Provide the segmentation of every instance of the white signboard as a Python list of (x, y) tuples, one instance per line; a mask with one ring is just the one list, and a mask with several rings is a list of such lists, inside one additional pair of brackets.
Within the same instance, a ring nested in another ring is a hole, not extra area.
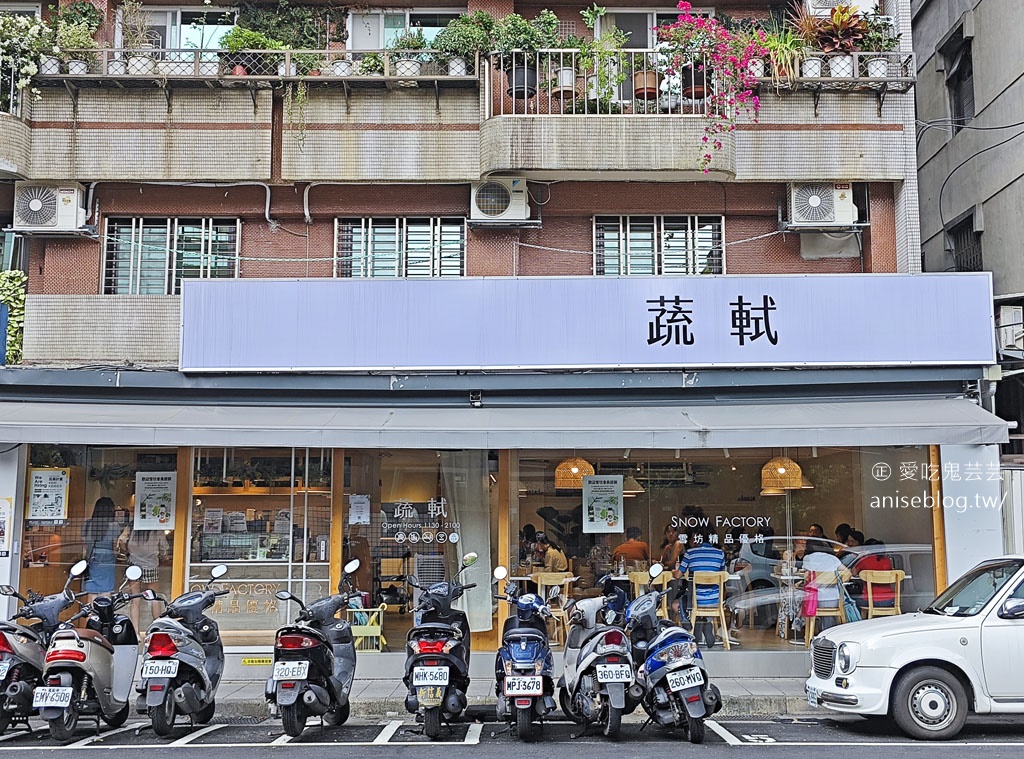
[(623, 498), (623, 477), (619, 475), (607, 476), (583, 476), (583, 533), (622, 533), (624, 529), (622, 508)]
[(173, 528), (175, 515), (176, 472), (164, 471), (160, 472), (136, 472), (134, 524), (134, 530), (165, 530)]
[(29, 499), (27, 520), (58, 521), (67, 519), (68, 503), (68, 491), (70, 480), (70, 469), (42, 468), (32, 468), (30, 472)]
[(363, 524), (367, 525), (371, 524), (370, 501), (370, 495), (363, 495), (354, 494), (349, 496), (349, 525)]

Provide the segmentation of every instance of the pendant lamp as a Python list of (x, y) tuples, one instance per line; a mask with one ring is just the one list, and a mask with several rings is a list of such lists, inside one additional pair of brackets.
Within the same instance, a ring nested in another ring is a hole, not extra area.
[(578, 457), (571, 457), (564, 460), (557, 465), (555, 471), (555, 489), (583, 489), (583, 477), (594, 475), (595, 471), (593, 466), (585, 459)]
[(762, 489), (801, 489), (803, 477), (801, 467), (790, 458), (783, 456), (771, 458), (761, 469)]

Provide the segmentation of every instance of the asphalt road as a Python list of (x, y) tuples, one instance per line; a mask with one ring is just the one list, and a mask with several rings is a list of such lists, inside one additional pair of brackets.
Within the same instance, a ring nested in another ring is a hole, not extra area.
[(313, 759), (343, 749), (346, 759), (384, 756), (435, 759), (463, 756), (484, 759), (518, 759), (524, 755), (555, 751), (563, 758), (631, 757), (685, 751), (692, 756), (749, 754), (769, 755), (776, 749), (786, 758), (792, 755), (891, 759), (893, 752), (933, 753), (955, 759), (972, 754), (988, 757), (1019, 756), (1024, 747), (1024, 718), (973, 718), (957, 741), (944, 743), (916, 742), (906, 738), (890, 722), (845, 718), (727, 720), (709, 722), (705, 744), (698, 746), (689, 744), (683, 731), (673, 731), (651, 725), (642, 729), (639, 720), (624, 724), (619, 742), (610, 742), (598, 733), (575, 737), (577, 726), (556, 720), (545, 725), (540, 743), (527, 747), (496, 723), (458, 723), (440, 741), (429, 742), (411, 720), (397, 719), (379, 723), (353, 721), (340, 728), (323, 729), (311, 723), (302, 736), (294, 740), (283, 734), (279, 721), (229, 720), (194, 729), (183, 723), (165, 740), (156, 737), (142, 720), (132, 720), (120, 729), (102, 729), (98, 734), (89, 723), (82, 723), (78, 740), (69, 746), (60, 746), (51, 741), (44, 724), (33, 722), (33, 732), (9, 732), (0, 738), (0, 756), (17, 759), (28, 751), (39, 757), (62, 751), (104, 752), (103, 757), (134, 759), (143, 753), (162, 758), (192, 755), (206, 759)]

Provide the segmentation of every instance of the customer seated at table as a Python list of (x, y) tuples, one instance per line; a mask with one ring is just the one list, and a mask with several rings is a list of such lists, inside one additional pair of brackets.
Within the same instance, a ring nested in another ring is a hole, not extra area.
[[(724, 552), (716, 546), (711, 544), (706, 533), (698, 533), (693, 536), (694, 542), (679, 561), (675, 576), (682, 579), (687, 573), (700, 572), (717, 572), (725, 569), (725, 559)], [(703, 607), (715, 607), (719, 602), (719, 586), (699, 584), (695, 587), (697, 605)], [(714, 626), (709, 618), (699, 618), (700, 620), (693, 633), (698, 642), (703, 637), (704, 645), (709, 648), (715, 644)]]
[(546, 534), (542, 532), (536, 532), (537, 557), (539, 556), (543, 565), (542, 572), (563, 572), (567, 571), (568, 563), (564, 553), (551, 543)]
[(626, 562), (644, 562), (649, 564), (651, 560), (650, 549), (647, 543), (640, 540), (641, 534), (641, 530), (636, 527), (631, 527), (626, 530), (627, 540), (613, 549), (613, 563), (622, 559)]
[[(854, 576), (859, 576), (861, 571), (866, 570), (892, 571), (894, 567), (891, 558), (884, 553), (884, 542), (873, 538), (865, 541), (864, 545), (871, 548), (870, 552), (863, 555), (855, 561), (850, 570)], [(875, 584), (872, 588), (872, 596), (874, 607), (895, 607), (895, 587), (890, 584)], [(861, 594), (857, 599), (858, 605), (866, 607), (868, 602), (866, 583)]]
[(670, 523), (664, 528), (664, 538), (662, 542), (661, 549), (660, 563), (667, 569), (674, 567), (677, 563), (682, 553), (684, 548), (683, 544), (679, 541), (679, 534), (677, 528)]
[[(817, 609), (834, 609), (839, 607), (840, 600), (838, 583), (842, 581), (840, 573), (846, 573), (846, 568), (831, 550), (828, 543), (823, 541), (808, 540), (802, 563), (802, 568), (805, 573), (820, 573), (824, 572), (837, 573), (836, 581), (823, 584), (818, 582), (811, 575), (807, 575), (805, 582), (805, 588), (812, 587), (816, 589), (817, 595)], [(836, 624), (834, 617), (820, 617), (820, 629), (824, 630)]]

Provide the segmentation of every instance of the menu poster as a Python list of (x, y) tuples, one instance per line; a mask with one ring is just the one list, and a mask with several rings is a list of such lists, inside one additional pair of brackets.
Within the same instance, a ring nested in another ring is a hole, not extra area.
[(203, 532), (206, 534), (220, 534), (222, 531), (223, 517), (223, 508), (207, 508), (204, 513)]
[(30, 472), (29, 489), (28, 520), (59, 521), (67, 519), (68, 507), (68, 492), (70, 480), (70, 470), (55, 468), (31, 468)]
[(135, 530), (163, 530), (172, 529), (174, 525), (176, 488), (176, 472), (164, 471), (160, 472), (136, 472), (135, 503), (133, 526)]
[(349, 524), (352, 525), (362, 524), (367, 525), (371, 524), (370, 499), (370, 495), (360, 495), (354, 494), (349, 496)]
[(584, 501), (583, 518), (583, 533), (620, 533), (624, 532), (622, 511), (623, 493), (623, 478), (620, 474), (615, 476), (583, 476), (583, 497)]
[(10, 554), (12, 538), (12, 528), (13, 498), (0, 498), (0, 557), (8, 557)]

